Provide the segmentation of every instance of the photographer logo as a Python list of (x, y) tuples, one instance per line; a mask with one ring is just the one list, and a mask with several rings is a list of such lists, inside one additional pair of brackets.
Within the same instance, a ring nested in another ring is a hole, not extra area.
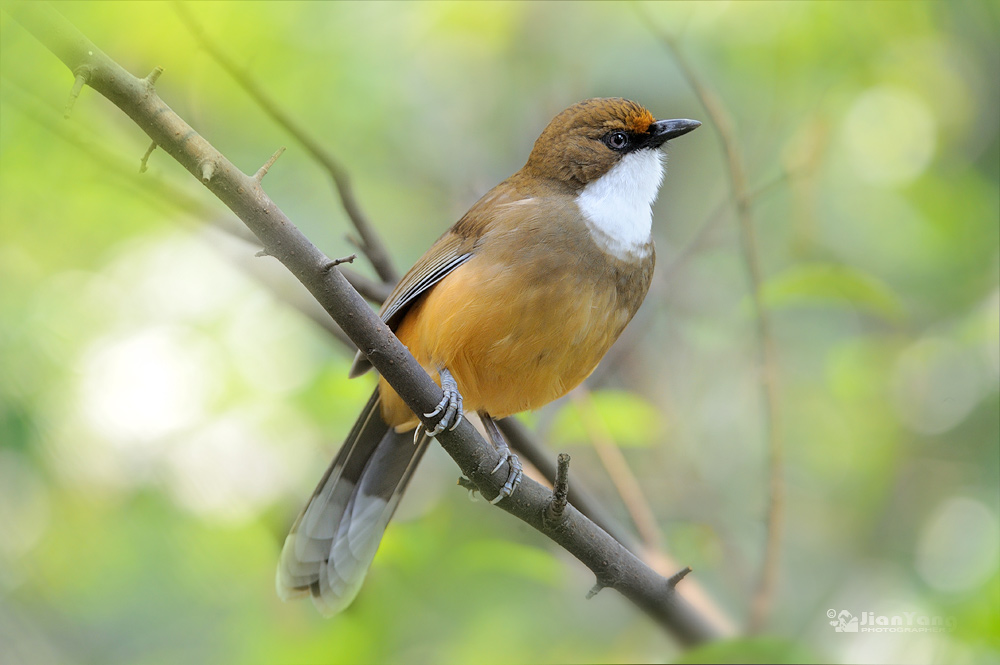
[(837, 633), (905, 633), (909, 632), (918, 633), (951, 632), (955, 627), (956, 619), (951, 616), (947, 617), (922, 615), (915, 612), (906, 612), (890, 615), (877, 615), (873, 612), (862, 612), (860, 617), (847, 610), (828, 609), (826, 613), (829, 623)]

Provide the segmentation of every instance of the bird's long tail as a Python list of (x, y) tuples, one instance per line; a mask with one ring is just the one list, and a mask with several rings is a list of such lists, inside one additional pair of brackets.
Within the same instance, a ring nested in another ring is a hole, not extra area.
[(429, 440), (425, 436), (414, 446), (411, 433), (397, 433), (381, 417), (379, 392), (377, 388), (304, 509), (294, 523), (284, 543), (276, 579), (278, 595), (284, 600), (311, 594), (314, 603), (323, 615), (332, 615), (346, 608), (357, 594), (388, 524)]

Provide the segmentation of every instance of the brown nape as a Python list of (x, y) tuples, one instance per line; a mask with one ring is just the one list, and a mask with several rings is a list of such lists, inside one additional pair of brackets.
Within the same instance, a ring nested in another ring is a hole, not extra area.
[(578, 191), (610, 170), (621, 159), (621, 155), (603, 144), (602, 139), (609, 132), (616, 130), (642, 134), (647, 131), (654, 118), (650, 112), (637, 103), (620, 98), (596, 98), (583, 101), (568, 108), (553, 119), (535, 143), (529, 158), (522, 171), (534, 177), (553, 178), (565, 183), (574, 191)]

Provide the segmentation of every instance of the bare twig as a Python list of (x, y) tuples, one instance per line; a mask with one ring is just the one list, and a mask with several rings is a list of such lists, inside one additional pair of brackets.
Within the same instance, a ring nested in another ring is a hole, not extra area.
[[(783, 525), (784, 497), (783, 466), (783, 444), (780, 425), (776, 352), (768, 313), (762, 302), (761, 287), (763, 281), (757, 244), (749, 188), (730, 117), (721, 101), (702, 81), (684, 55), (673, 36), (660, 29), (645, 15), (645, 22), (670, 53), (706, 111), (720, 139), (728, 167), (728, 176), (739, 223), (741, 244), (750, 284), (750, 294), (755, 316), (763, 398), (765, 435), (768, 442), (768, 506), (766, 518), (766, 539), (763, 560), (756, 590), (751, 603), (749, 626), (751, 633), (762, 629), (770, 613), (777, 576)], [(640, 5), (635, 5), (638, 11), (643, 12)]]
[(280, 147), (258, 170), (253, 177), (259, 183), (260, 183), (271, 167), (282, 154), (285, 150), (285, 147)]
[(676, 587), (679, 582), (685, 578), (688, 574), (692, 572), (692, 568), (688, 567), (685, 567), (670, 577), (667, 581), (668, 585), (672, 587)]
[(336, 267), (346, 263), (352, 263), (357, 258), (357, 254), (353, 254), (340, 258), (331, 260), (327, 265), (323, 266), (322, 270), (326, 270), (328, 271)]
[(387, 283), (394, 284), (399, 280), (399, 276), (383, 243), (357, 202), (349, 176), (344, 167), (283, 109), (268, 95), (246, 70), (238, 65), (222, 51), (203, 29), (183, 3), (175, 2), (174, 6), (181, 20), (198, 43), (222, 69), (228, 73), (244, 90), (277, 124), (285, 129), (328, 173), (338, 194), (345, 212), (362, 238), (360, 248), (372, 264), (380, 278)]
[(568, 479), (570, 456), (561, 452), (558, 457), (558, 465), (551, 498), (545, 509), (545, 520), (551, 527), (561, 522), (567, 505), (569, 488)]
[[(496, 422), (509, 444), (545, 477), (550, 482), (554, 484), (558, 472), (557, 465), (552, 461), (551, 453), (539, 444), (532, 432), (516, 418), (510, 417)], [(638, 555), (641, 550), (633, 535), (607, 513), (598, 501), (582, 488), (582, 482), (575, 482), (569, 489), (568, 500), (582, 512), (631, 551)]]
[[(280, 261), (298, 278), (359, 347), (368, 350), (368, 358), (414, 413), (429, 413), (440, 401), (443, 393), (337, 269), (323, 269), (331, 260), (309, 242), (250, 176), (241, 172), (139, 80), (105, 55), (49, 5), (41, 3), (15, 3), (8, 11), (72, 70), (85, 62), (94, 68), (89, 84), (120, 108), (163, 149), (200, 180), (203, 162), (215, 163), (215, 174), (205, 185), (250, 227), (266, 250)], [(567, 504), (561, 529), (548, 529), (541, 518), (551, 492), (526, 477), (511, 497), (496, 504), (531, 525), (571, 553), (593, 571), (600, 585), (615, 588), (687, 645), (709, 640), (717, 633), (663, 579), (571, 506)], [(500, 454), (482, 439), (466, 419), (453, 430), (440, 433), (438, 441), (486, 497), (497, 496), (506, 474), (492, 474)]]
[(154, 87), (157, 80), (163, 72), (163, 68), (157, 65), (145, 78), (145, 82), (151, 89)]

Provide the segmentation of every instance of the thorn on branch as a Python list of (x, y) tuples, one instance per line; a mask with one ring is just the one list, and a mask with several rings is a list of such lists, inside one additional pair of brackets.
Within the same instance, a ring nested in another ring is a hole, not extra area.
[(603, 583), (598, 582), (587, 592), (586, 599), (588, 600), (592, 598), (598, 594), (604, 587)]
[(84, 85), (89, 82), (91, 74), (91, 68), (87, 65), (82, 65), (74, 71), (75, 79), (70, 95), (64, 110), (64, 118), (69, 119), (73, 107)]
[(215, 172), (215, 165), (214, 161), (205, 159), (200, 164), (201, 179), (203, 183), (209, 183)]
[(262, 249), (258, 251), (257, 251), (254, 256), (258, 258), (263, 257), (271, 256), (271, 255), (266, 249)]
[(669, 588), (674, 589), (680, 581), (690, 573), (692, 572), (692, 567), (686, 567), (673, 575), (667, 580), (667, 584)]
[(463, 476), (458, 478), (457, 484), (468, 491), (470, 501), (475, 502), (479, 501), (479, 487), (469, 479)]
[(280, 147), (256, 173), (253, 177), (259, 183), (260, 183), (271, 167), (282, 154), (285, 150), (285, 147)]
[(342, 258), (334, 259), (330, 261), (321, 268), (321, 271), (325, 273), (328, 272), (337, 266), (346, 263), (352, 263), (357, 258), (357, 254), (353, 254)]
[(564, 511), (567, 505), (569, 488), (568, 487), (568, 476), (570, 457), (567, 453), (560, 453), (557, 460), (557, 472), (551, 497), (544, 511), (544, 521), (551, 526), (563, 520)]
[(141, 159), (139, 170), (139, 174), (147, 172), (147, 164), (148, 160), (152, 153), (157, 147), (155, 140), (149, 146)]
[(156, 81), (163, 72), (163, 67), (157, 66), (146, 76), (144, 80), (147, 86), (151, 89), (154, 87)]

